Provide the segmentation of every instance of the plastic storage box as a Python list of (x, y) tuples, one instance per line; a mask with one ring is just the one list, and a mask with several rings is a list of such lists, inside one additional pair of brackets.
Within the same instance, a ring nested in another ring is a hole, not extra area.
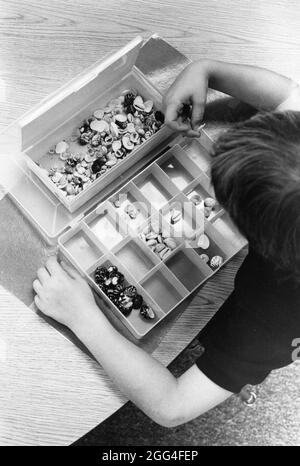
[[(137, 339), (144, 337), (151, 330), (198, 287), (216, 272), (219, 267), (210, 266), (211, 257), (221, 256), (224, 264), (246, 244), (223, 210), (216, 206), (208, 218), (204, 218), (204, 202), (194, 205), (190, 198), (195, 193), (203, 199), (214, 195), (207, 172), (210, 156), (205, 147), (197, 140), (186, 141), (184, 146), (175, 145), (105, 201), (101, 203), (89, 213), (76, 225), (59, 238), (59, 247), (61, 252), (81, 273), (95, 290), (109, 305), (110, 310), (117, 316)], [(114, 264), (124, 276), (126, 283), (135, 286), (144, 299), (145, 303), (152, 307), (156, 315), (154, 320), (146, 320), (134, 309), (126, 318), (98, 286), (94, 278), (94, 272), (99, 265), (109, 266)], [(143, 241), (143, 234), (158, 225), (161, 231), (168, 231), (168, 236), (174, 239), (174, 247), (165, 258), (162, 258)], [(181, 220), (172, 225), (170, 213), (174, 205), (183, 212)], [(209, 245), (202, 248), (199, 244), (199, 239), (204, 233), (209, 240)], [(132, 219), (128, 214), (128, 204), (136, 208), (136, 215)], [(203, 260), (203, 253), (210, 258), (208, 262)], [(205, 146), (210, 142), (204, 134)]]
[(69, 200), (62, 192), (49, 178), (44, 169), (40, 168), (38, 164), (52, 146), (61, 140), (70, 137), (75, 129), (98, 108), (103, 108), (110, 100), (119, 96), (125, 90), (133, 88), (146, 100), (152, 100), (156, 109), (161, 110), (162, 96), (135, 65), (139, 51), (143, 43), (142, 37), (138, 37), (123, 48), (103, 61), (96, 63), (79, 76), (67, 84), (51, 98), (19, 120), (19, 124), (21, 128), (22, 150), (25, 154), (27, 165), (37, 178), (72, 214), (97, 194), (102, 191), (147, 154), (154, 149), (172, 133), (164, 124), (159, 130), (112, 168), (73, 198)]

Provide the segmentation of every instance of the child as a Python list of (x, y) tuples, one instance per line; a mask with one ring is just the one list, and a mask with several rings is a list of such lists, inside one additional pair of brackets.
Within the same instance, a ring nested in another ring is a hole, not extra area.
[[(165, 96), (166, 122), (173, 128), (190, 136), (199, 135), (197, 130), (202, 120), (208, 86), (234, 96), (268, 113), (264, 113), (236, 126), (223, 135), (215, 145), (215, 157), (212, 164), (212, 180), (218, 201), (225, 207), (240, 230), (249, 239), (249, 253), (237, 274), (233, 292), (201, 334), (205, 352), (190, 369), (177, 379), (155, 359), (120, 335), (111, 325), (96, 305), (90, 288), (74, 269), (52, 257), (39, 272), (33, 286), (36, 293), (35, 302), (41, 311), (69, 327), (87, 347), (123, 392), (152, 419), (163, 426), (172, 427), (193, 419), (241, 390), (244, 385), (260, 383), (274, 369), (292, 363), (293, 341), (300, 337), (300, 114), (300, 94), (298, 86), (287, 78), (262, 69), (207, 60), (201, 60), (190, 65), (180, 74)], [(178, 117), (183, 103), (192, 104), (191, 127)]]

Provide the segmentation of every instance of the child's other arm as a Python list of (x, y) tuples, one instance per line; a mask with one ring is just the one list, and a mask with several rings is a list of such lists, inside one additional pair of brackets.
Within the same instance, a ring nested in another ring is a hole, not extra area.
[[(261, 68), (252, 66), (232, 64), (213, 60), (204, 59), (193, 63), (187, 66), (183, 72), (178, 76), (167, 92), (164, 99), (164, 108), (166, 116), (166, 122), (174, 129), (185, 132), (191, 136), (197, 135), (197, 129), (201, 122), (204, 112), (208, 87), (221, 91), (249, 104), (260, 110), (273, 110), (288, 98), (291, 93), (298, 85), (288, 78), (271, 71)], [(180, 108), (183, 103), (187, 103), (192, 104), (192, 129), (178, 118), (180, 112)]]
[(96, 305), (91, 291), (88, 285), (75, 270), (64, 265), (63, 269), (53, 256), (47, 262), (46, 266), (38, 271), (38, 278), (33, 285), (36, 292), (35, 302), (41, 311), (70, 328), (86, 346), (125, 395), (131, 400), (152, 419), (159, 424), (170, 427), (189, 421), (228, 398), (232, 393), (217, 385), (205, 376), (195, 364), (179, 378), (175, 378), (167, 369), (154, 358), (125, 338), (115, 330)]

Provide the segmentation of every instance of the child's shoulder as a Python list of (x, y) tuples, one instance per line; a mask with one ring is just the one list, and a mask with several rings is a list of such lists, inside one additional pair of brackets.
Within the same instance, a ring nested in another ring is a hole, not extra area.
[(289, 95), (275, 110), (278, 111), (285, 111), (289, 110), (296, 111), (300, 111), (300, 88), (299, 84), (295, 83), (295, 85), (292, 89)]

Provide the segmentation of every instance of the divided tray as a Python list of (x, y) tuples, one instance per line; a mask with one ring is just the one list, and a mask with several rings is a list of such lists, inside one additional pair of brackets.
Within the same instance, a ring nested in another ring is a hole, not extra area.
[[(118, 317), (137, 339), (144, 337), (150, 331), (168, 314), (211, 276), (246, 244), (245, 240), (238, 232), (225, 212), (217, 204), (209, 215), (204, 215), (206, 198), (215, 198), (208, 173), (210, 160), (209, 153), (201, 139), (185, 140), (183, 147), (175, 145), (88, 214), (59, 238), (59, 247), (61, 252), (79, 271), (88, 281), (93, 288), (109, 305), (110, 310)], [(155, 312), (155, 318), (150, 320), (145, 319), (136, 308), (126, 317), (99, 287), (95, 280), (94, 274), (97, 267), (115, 265), (125, 278), (125, 284), (134, 285), (144, 301)], [(195, 195), (199, 201), (195, 204), (193, 200)], [(149, 243), (149, 234), (155, 237)]]

